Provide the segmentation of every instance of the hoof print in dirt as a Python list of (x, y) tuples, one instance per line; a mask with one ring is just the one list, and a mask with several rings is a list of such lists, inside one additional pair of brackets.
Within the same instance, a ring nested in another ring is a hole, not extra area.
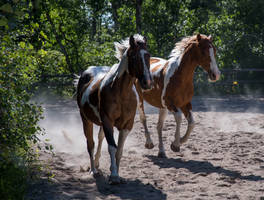
[(167, 158), (167, 156), (166, 156), (165, 152), (159, 152), (158, 155), (159, 158)]
[(172, 151), (176, 152), (180, 152), (180, 147), (177, 147), (173, 145), (173, 144), (172, 142), (171, 146), (170, 146)]
[(119, 176), (110, 176), (109, 179), (109, 184), (112, 185), (116, 185), (121, 183), (121, 180)]
[(145, 145), (145, 148), (149, 149), (153, 149), (154, 148), (154, 144), (152, 143), (148, 144), (147, 142)]

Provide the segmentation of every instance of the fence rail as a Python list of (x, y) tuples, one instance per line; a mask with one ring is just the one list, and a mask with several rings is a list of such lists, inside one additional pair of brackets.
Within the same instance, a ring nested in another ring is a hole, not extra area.
[[(264, 69), (256, 68), (245, 68), (241, 69), (221, 69), (222, 77), (219, 81), (215, 82), (214, 85), (264, 85), (264, 73)], [(37, 84), (44, 84), (52, 87), (61, 86), (68, 86), (73, 85), (73, 79), (77, 77), (76, 76), (75, 74), (70, 74), (50, 75), (46, 74), (41, 76), (41, 81)], [(210, 84), (206, 81), (207, 77), (207, 73), (203, 71), (199, 70), (201, 71), (195, 72), (194, 79), (195, 82), (199, 82), (200, 79), (202, 83), (208, 85)], [(239, 75), (243, 73), (262, 73), (261, 79), (255, 80), (250, 79), (245, 75), (244, 75), (242, 80)]]

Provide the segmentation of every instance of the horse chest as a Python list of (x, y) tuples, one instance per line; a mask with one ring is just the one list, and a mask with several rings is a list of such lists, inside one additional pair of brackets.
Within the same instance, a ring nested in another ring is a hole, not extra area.
[(120, 130), (124, 129), (131, 130), (133, 126), (134, 118), (136, 113), (137, 103), (136, 95), (133, 93), (128, 93), (126, 97), (121, 99), (120, 105), (119, 110), (120, 108), (120, 114), (118, 118), (117, 118), (115, 122), (115, 126)]

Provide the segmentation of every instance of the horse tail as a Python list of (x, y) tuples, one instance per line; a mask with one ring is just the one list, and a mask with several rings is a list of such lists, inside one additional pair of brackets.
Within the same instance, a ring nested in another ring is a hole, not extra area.
[[(77, 90), (79, 80), (80, 78), (80, 76), (76, 74), (74, 74), (74, 78), (75, 77), (73, 81), (74, 88), (76, 88)], [(72, 99), (76, 99), (77, 95), (77, 91), (76, 89), (73, 95), (72, 94)]]

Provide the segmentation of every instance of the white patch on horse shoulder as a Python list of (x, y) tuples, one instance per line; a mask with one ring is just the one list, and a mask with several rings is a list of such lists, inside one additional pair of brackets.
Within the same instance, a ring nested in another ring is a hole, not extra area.
[[(160, 77), (161, 72), (163, 68), (163, 67), (167, 61), (167, 60), (161, 58), (153, 57), (151, 58), (154, 59), (158, 59), (159, 61), (160, 62), (156, 62), (150, 65), (150, 71), (152, 76), (155, 77)], [(161, 66), (157, 69), (154, 70), (156, 71), (151, 71), (157, 66), (159, 65)]]
[(164, 86), (162, 92), (161, 98), (161, 102), (163, 107), (166, 107), (164, 97), (166, 92), (167, 86), (169, 82), (171, 77), (173, 76), (175, 72), (178, 68), (180, 65), (182, 58), (182, 54), (179, 54), (179, 55), (171, 57), (168, 61), (169, 61), (168, 65), (165, 72), (164, 81)]
[(213, 72), (213, 73), (217, 75), (218, 74), (220, 73), (217, 66), (216, 60), (214, 55), (214, 51), (212, 47), (209, 48), (209, 53), (211, 60), (210, 64), (210, 68)]
[(91, 77), (93, 77), (93, 79), (91, 83), (89, 85), (84, 92), (82, 96), (81, 103), (82, 106), (87, 102), (94, 112), (94, 113), (98, 118), (101, 121), (100, 117), (99, 112), (96, 106), (92, 105), (90, 101), (89, 100), (90, 94), (95, 83), (96, 84), (99, 80), (103, 79), (103, 78), (110, 69), (109, 67), (105, 66), (100, 67), (98, 66), (90, 66), (85, 72), (90, 74)]

